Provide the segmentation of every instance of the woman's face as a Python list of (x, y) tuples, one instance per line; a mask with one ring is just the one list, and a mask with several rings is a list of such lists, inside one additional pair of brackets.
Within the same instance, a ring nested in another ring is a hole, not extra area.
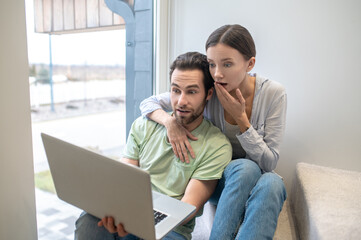
[(207, 56), (209, 63), (210, 72), (215, 81), (223, 85), (224, 88), (229, 92), (231, 92), (242, 86), (245, 82), (246, 77), (248, 72), (253, 68), (255, 62), (254, 57), (246, 61), (243, 55), (237, 50), (233, 48), (220, 43), (207, 49)]

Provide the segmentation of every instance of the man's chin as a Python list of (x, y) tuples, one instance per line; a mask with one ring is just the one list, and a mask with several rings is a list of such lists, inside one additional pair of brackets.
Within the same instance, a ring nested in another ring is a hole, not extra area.
[(190, 118), (186, 117), (181, 117), (177, 115), (174, 117), (176, 117), (176, 121), (181, 125), (184, 126), (188, 124), (189, 124)]

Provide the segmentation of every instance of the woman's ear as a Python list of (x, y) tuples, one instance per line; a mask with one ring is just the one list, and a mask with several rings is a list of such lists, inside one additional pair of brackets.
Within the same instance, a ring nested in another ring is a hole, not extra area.
[(248, 63), (247, 72), (250, 72), (253, 68), (255, 65), (255, 57), (251, 57), (248, 61), (250, 61)]

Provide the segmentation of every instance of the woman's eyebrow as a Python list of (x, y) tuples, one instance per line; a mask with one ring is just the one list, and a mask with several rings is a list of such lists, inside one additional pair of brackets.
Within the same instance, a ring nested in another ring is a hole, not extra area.
[[(231, 61), (234, 59), (232, 58), (224, 58), (220, 60), (223, 62), (226, 61)], [(209, 58), (206, 59), (209, 61), (215, 61)]]
[(230, 61), (234, 59), (231, 58), (225, 58), (221, 59), (221, 61)]

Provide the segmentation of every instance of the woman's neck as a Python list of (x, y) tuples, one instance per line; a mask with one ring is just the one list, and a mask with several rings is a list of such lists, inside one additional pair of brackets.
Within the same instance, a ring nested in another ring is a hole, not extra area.
[[(238, 88), (241, 92), (242, 95), (244, 99), (247, 99), (251, 97), (253, 98), (255, 87), (255, 77), (253, 77), (248, 74), (247, 74), (245, 78), (241, 83)], [(237, 99), (236, 93), (236, 89), (230, 92), (231, 97), (232, 96), (236, 98)]]

